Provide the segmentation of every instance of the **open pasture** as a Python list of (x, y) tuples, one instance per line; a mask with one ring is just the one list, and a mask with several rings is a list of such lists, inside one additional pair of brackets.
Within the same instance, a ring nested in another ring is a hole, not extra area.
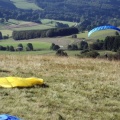
[(12, 30), (0, 30), (1, 31), (3, 36), (9, 35), (10, 38), (12, 35)]
[(74, 22), (64, 21), (57, 20), (49, 19), (41, 19), (42, 24), (43, 24), (55, 27), (56, 22), (59, 22), (65, 24), (69, 24), (67, 25), (72, 26), (76, 24)]
[(111, 36), (115, 35), (115, 32), (117, 31), (113, 30), (104, 30), (95, 32), (93, 34), (92, 33), (90, 37), (88, 37), (88, 31), (86, 31), (82, 33), (77, 34), (78, 39), (79, 38), (92, 39), (98, 39), (103, 40), (106, 38), (104, 37)]
[(3, 35), (7, 35), (12, 36), (12, 31), (17, 30), (17, 31), (26, 30), (40, 30), (53, 28), (53, 26), (51, 26), (40, 24), (35, 23), (31, 22), (20, 21), (12, 19), (10, 19), (9, 22), (3, 23), (5, 24), (0, 24), (0, 31), (1, 31)]
[(31, 2), (27, 0), (9, 0), (12, 1), (17, 8), (24, 9), (28, 9), (39, 10), (37, 9), (41, 10), (43, 9), (39, 7), (33, 2)]
[(12, 39), (8, 39), (10, 40), (4, 40), (0, 41), (0, 45), (5, 46), (10, 46), (17, 47), (19, 43), (20, 44), (21, 43), (25, 49), (26, 45), (27, 47), (27, 43), (32, 43), (35, 50), (36, 49), (47, 50), (51, 49), (50, 48), (51, 43), (46, 42), (37, 40), (28, 40), (16, 41)]
[(20, 21), (15, 20), (11, 19), (10, 21), (9, 19), (9, 24), (8, 25), (4, 25), (4, 29), (7, 30), (19, 30), (17, 31), (22, 30), (36, 30), (39, 29), (40, 30), (52, 28), (54, 27), (45, 25), (32, 22)]
[[(9, 21), (4, 23), (5, 24), (0, 24), (0, 31), (3, 32), (3, 35), (7, 35), (12, 36), (12, 31), (17, 30), (17, 31), (26, 30), (45, 30), (46, 29), (55, 28), (55, 23), (58, 22), (57, 20), (44, 19), (40, 20), (42, 21), (42, 24), (40, 24), (32, 22), (23, 21), (19, 20), (9, 19)], [(70, 26), (71, 26), (75, 23), (72, 22), (64, 21), (60, 21), (59, 22), (67, 24)], [(51, 22), (52, 20), (52, 24)]]
[(16, 40), (16, 41), (12, 39), (5, 40), (1, 40), (0, 43), (0, 45), (6, 46), (9, 45), (7, 46), (13, 45), (11, 46), (16, 46), (20, 43), (22, 43), (24, 47), (25, 46), (26, 46), (27, 43), (32, 43), (33, 45), (33, 47), (34, 45), (36, 49), (40, 48), (40, 46), (43, 48), (49, 49), (51, 44), (53, 43), (60, 46), (64, 48), (67, 48), (68, 45), (73, 43), (77, 43), (77, 42), (82, 40), (80, 39), (75, 39), (64, 37), (59, 37), (55, 38), (41, 38), (26, 40)]

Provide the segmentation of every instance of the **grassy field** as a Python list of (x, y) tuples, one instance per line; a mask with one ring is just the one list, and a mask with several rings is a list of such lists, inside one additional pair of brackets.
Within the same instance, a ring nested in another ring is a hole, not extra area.
[(3, 36), (5, 35), (9, 35), (10, 38), (12, 35), (13, 30), (12, 32), (12, 30), (0, 30), (1, 31)]
[(41, 19), (41, 21), (43, 24), (55, 27), (56, 22), (59, 22), (65, 24), (69, 24), (67, 25), (72, 26), (76, 23), (73, 22), (63, 21), (58, 20), (46, 19)]
[(47, 49), (50, 48), (51, 43), (58, 44), (56, 45), (63, 46), (65, 48), (70, 44), (74, 43), (72, 42), (77, 42), (81, 40), (75, 39), (64, 37), (59, 37), (57, 38), (40, 38), (34, 39), (24, 40), (20, 40), (16, 41), (11, 38), (7, 40), (2, 40), (0, 41), (0, 45), (4, 46), (8, 46), (6, 45), (10, 46), (11, 45), (15, 47), (20, 43), (22, 43), (24, 47), (25, 46), (26, 46), (27, 43), (32, 43), (35, 48), (39, 48), (40, 46)]
[[(19, 31), (24, 30), (41, 30), (46, 29), (55, 28), (55, 23), (58, 22), (64, 23), (69, 25), (70, 26), (74, 25), (74, 22), (63, 21), (53, 20), (48, 19), (44, 19), (40, 20), (42, 21), (42, 24), (38, 24), (36, 23), (23, 21), (11, 19), (9, 19), (9, 21), (3, 24), (0, 24), (0, 31), (1, 31), (3, 35), (7, 35), (12, 36), (12, 31), (15, 30)], [(52, 20), (52, 24), (51, 22)]]
[(102, 40), (105, 39), (106, 36), (110, 36), (115, 35), (115, 32), (117, 31), (113, 30), (103, 30), (101, 31), (95, 32), (92, 34), (90, 34), (92, 35), (88, 38), (88, 31), (86, 31), (83, 33), (81, 33), (77, 34), (78, 39), (79, 38), (91, 39), (98, 39)]
[[(60, 48), (65, 49), (67, 49), (67, 47), (69, 44), (76, 43), (80, 42), (82, 39), (74, 39), (66, 37), (61, 37), (59, 38), (42, 38), (34, 39), (26, 40), (16, 41), (11, 38), (11, 39), (6, 40), (2, 40), (0, 41), (0, 45), (5, 47), (8, 46), (14, 46), (12, 47), (17, 48), (18, 44), (20, 44), (20, 42), (23, 46), (24, 50), (20, 52), (16, 52), (4, 51), (0, 51), (1, 56), (2, 54), (17, 55), (17, 54), (20, 55), (28, 54), (33, 55), (33, 54), (36, 55), (55, 55), (56, 51), (54, 51), (50, 50), (50, 47), (53, 42), (55, 44), (63, 47)], [(69, 50), (65, 50), (66, 53), (67, 51), (68, 56), (76, 56), (74, 55), (79, 54), (80, 56), (80, 50), (72, 50), (74, 51)], [(35, 51), (26, 51), (26, 47), (28, 43), (32, 43), (33, 47)], [(113, 54), (115, 53), (111, 51), (99, 50), (98, 51), (100, 54), (101, 55), (103, 56), (105, 53), (109, 54)], [(87, 42), (89, 43), (95, 41), (93, 40), (88, 39)]]
[(20, 21), (12, 19), (10, 19), (9, 22), (8, 22), (4, 24), (0, 24), (0, 31), (1, 31), (3, 35), (7, 35), (12, 36), (12, 31), (15, 30), (19, 31), (22, 30), (40, 30), (53, 28), (53, 26), (46, 25), (42, 24), (39, 24), (31, 22)]
[(26, 0), (9, 0), (12, 1), (17, 8), (24, 9), (28, 9), (39, 10), (37, 9), (42, 10), (42, 8), (40, 8), (36, 5), (35, 4), (35, 3), (30, 2)]
[(44, 79), (44, 82), (50, 87), (46, 88), (39, 87), (27, 88), (20, 89), (18, 88), (10, 89), (0, 88), (0, 114), (6, 113), (17, 116), (25, 120), (120, 120), (120, 80), (119, 76), (120, 66), (120, 62), (95, 59), (80, 59), (73, 57), (58, 57), (52, 56), (30, 55), (24, 55), (20, 56), (16, 55), (0, 55), (0, 62), (1, 60), (0, 69), (0, 76), (3, 77), (9, 76), (30, 77), (38, 77)]
[(14, 28), (14, 30), (20, 31), (23, 30), (43, 30), (53, 28), (52, 26), (42, 25), (44, 24), (40, 24), (38, 25), (25, 27)]
[(28, 40), (16, 41), (12, 39), (8, 39), (10, 40), (4, 40), (0, 41), (0, 45), (5, 46), (11, 46), (12, 44), (13, 47), (17, 47), (19, 43), (20, 44), (21, 43), (23, 45), (24, 49), (25, 49), (28, 43), (32, 43), (32, 44), (35, 50), (36, 49), (49, 50), (50, 48), (51, 43), (42, 41), (38, 40), (40, 39)]
[(39, 29), (39, 30), (43, 29), (47, 29), (55, 27), (53, 26), (46, 25), (42, 24), (38, 24), (33, 22), (21, 21), (12, 19), (11, 18), (7, 24), (6, 23), (2, 26), (0, 28), (4, 30), (4, 29), (7, 30), (35, 30)]

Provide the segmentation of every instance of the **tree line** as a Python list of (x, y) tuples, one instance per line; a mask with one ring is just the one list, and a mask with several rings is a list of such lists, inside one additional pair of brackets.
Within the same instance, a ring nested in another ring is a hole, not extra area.
[(20, 40), (31, 39), (35, 38), (48, 37), (64, 36), (72, 35), (73, 34), (77, 34), (79, 32), (77, 28), (73, 27), (68, 27), (70, 28), (57, 28), (46, 30), (33, 30), (19, 31), (13, 31), (12, 36), (14, 40)]
[(112, 1), (112, 0), (108, 2), (108, 0), (103, 0), (105, 1), (99, 0), (97, 0), (93, 2), (93, 0), (84, 0), (86, 1), (80, 0), (44, 0), (35, 0), (36, 5), (37, 5), (44, 9), (44, 11), (40, 12), (40, 18), (54, 19), (58, 20), (73, 21), (79, 23), (79, 26), (78, 26), (80, 30), (90, 30), (90, 29), (95, 27), (101, 25), (109, 24), (117, 26), (120, 25), (120, 21), (119, 19), (120, 17), (119, 12), (120, 10), (118, 9), (119, 7), (120, 1), (116, 0)]
[(87, 43), (87, 41), (83, 40), (80, 42), (69, 45), (68, 46), (68, 50), (82, 50), (82, 52), (86, 52), (90, 50), (103, 50), (114, 51), (115, 52), (120, 51), (120, 36), (118, 35), (116, 36), (108, 36), (104, 39), (106, 40), (97, 40), (94, 42), (90, 44)]
[(8, 8), (5, 9), (0, 7), (0, 18), (2, 18), (2, 21), (7, 20), (8, 22), (9, 19), (13, 19), (20, 20), (29, 21), (39, 23), (41, 23), (40, 18), (40, 11), (38, 10), (34, 11), (36, 10), (28, 10), (16, 9), (18, 8), (14, 9), (6, 9)]
[(13, 45), (7, 46), (6, 47), (1, 45), (0, 46), (0, 50), (3, 51), (23, 51), (24, 50), (29, 51), (33, 51), (34, 49), (33, 45), (31, 44), (33, 43), (27, 43), (26, 48), (25, 46), (25, 50), (22, 44), (20, 42), (20, 45), (19, 43), (17, 47), (11, 46)]

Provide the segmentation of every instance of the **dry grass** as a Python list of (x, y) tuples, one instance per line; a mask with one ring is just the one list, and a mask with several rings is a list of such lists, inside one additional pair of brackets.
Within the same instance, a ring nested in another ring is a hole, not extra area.
[(19, 88), (10, 89), (0, 88), (0, 114), (5, 113), (15, 115), (26, 120), (85, 120), (120, 120), (120, 72), (119, 74), (120, 68), (120, 62), (94, 59), (80, 59), (73, 57), (63, 58), (52, 56), (24, 55), (20, 56), (16, 55), (0, 55), (0, 76), (12, 76), (29, 77), (33, 76), (43, 78), (45, 82), (49, 85), (49, 88), (41, 88), (41, 87), (18, 89)]

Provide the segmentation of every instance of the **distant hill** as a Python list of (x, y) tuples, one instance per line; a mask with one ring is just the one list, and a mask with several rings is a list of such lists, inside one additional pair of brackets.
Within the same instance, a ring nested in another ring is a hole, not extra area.
[(0, 0), (0, 8), (9, 9), (16, 9), (16, 6), (9, 0)]
[[(120, 25), (120, 13), (119, 15), (120, 9), (120, 0), (84, 0), (35, 0), (35, 3), (43, 9), (44, 9), (43, 14), (42, 12), (41, 17), (46, 18), (53, 19), (66, 20), (70, 21), (79, 22), (82, 26), (80, 26), (82, 30), (86, 29), (88, 30), (94, 27), (95, 26), (103, 25), (107, 24), (111, 24), (116, 26)], [(82, 23), (83, 23), (84, 21), (84, 25)]]
[[(120, 9), (120, 0), (76, 0), (0, 0), (0, 8), (2, 8), (2, 10), (0, 10), (0, 16), (4, 17), (5, 16), (12, 19), (23, 20), (29, 21), (36, 22), (40, 23), (40, 19), (50, 19), (66, 21), (76, 22), (76, 23), (81, 31), (88, 30), (96, 26), (110, 24), (116, 26), (120, 26), (120, 13), (119, 15)], [(9, 9), (17, 9), (14, 11), (9, 11), (5, 12), (4, 9), (6, 10)]]
[(99, 16), (103, 16), (105, 15), (106, 17), (109, 16), (117, 17), (115, 16), (119, 15), (120, 9), (120, 0), (113, 0), (115, 1), (111, 0), (35, 0), (35, 3), (43, 9), (44, 9), (44, 10), (47, 15), (47, 17), (49, 17), (53, 15), (51, 14), (56, 14), (56, 15), (60, 20), (61, 16), (64, 20), (64, 18), (69, 18), (67, 19), (72, 20), (73, 17), (75, 21), (76, 20), (79, 21), (80, 16), (84, 15), (84, 17), (86, 17), (90, 15), (91, 16), (97, 17), (97, 16), (101, 17)]

